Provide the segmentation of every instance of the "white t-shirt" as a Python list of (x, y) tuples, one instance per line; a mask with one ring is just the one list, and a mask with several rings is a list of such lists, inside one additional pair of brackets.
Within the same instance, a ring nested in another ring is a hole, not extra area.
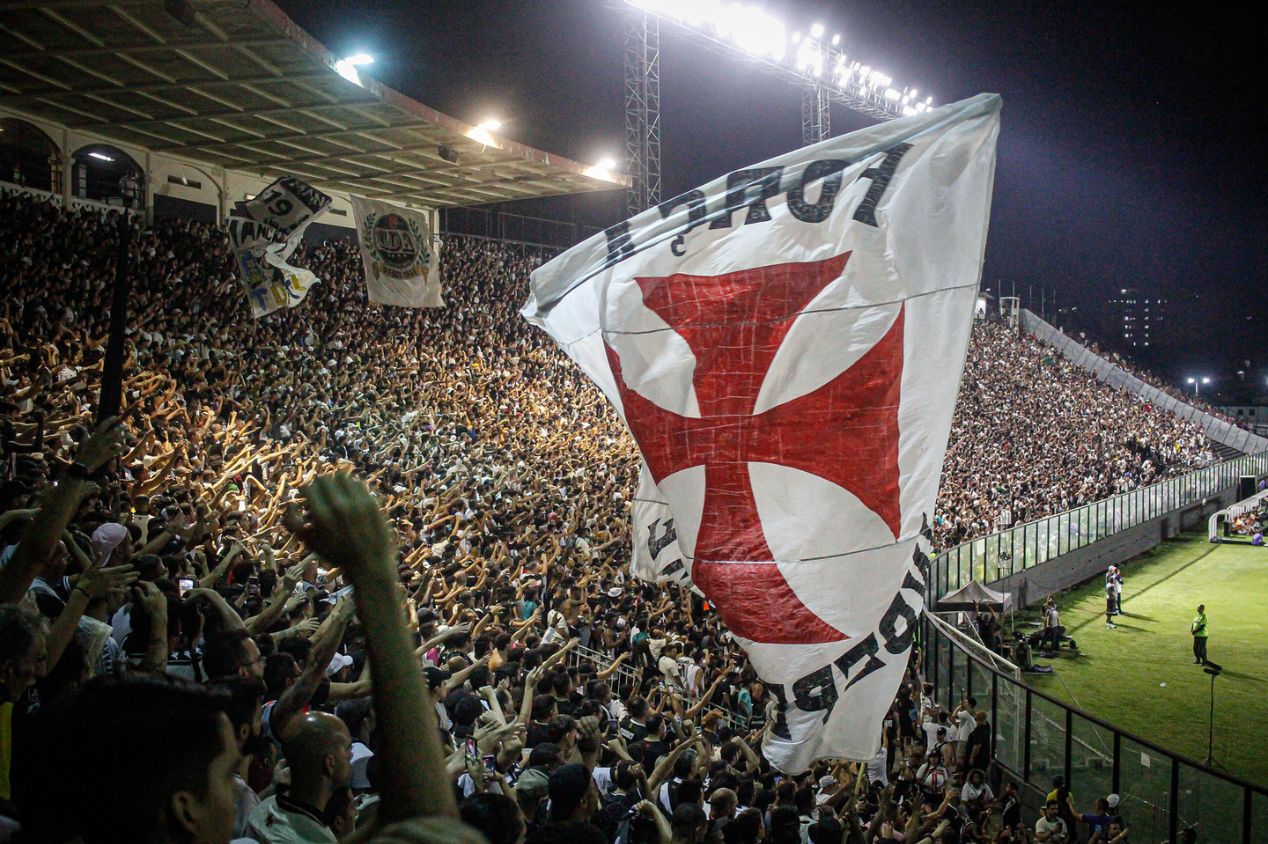
[(867, 763), (868, 779), (870, 783), (875, 783), (879, 782), (883, 787), (889, 784), (888, 776), (887, 751), (883, 746)]
[(675, 688), (682, 689), (682, 684), (680, 674), (677, 662), (674, 658), (667, 656), (661, 656), (658, 661), (658, 668), (668, 684)]
[(988, 784), (984, 782), (979, 786), (975, 786), (970, 782), (966, 782), (961, 789), (961, 801), (966, 804), (971, 804), (976, 802), (984, 795), (987, 802), (994, 800), (993, 792)]
[(964, 710), (959, 713), (957, 717), (957, 725), (956, 740), (962, 745), (966, 744), (970, 734), (976, 725), (975, 717), (971, 712)]

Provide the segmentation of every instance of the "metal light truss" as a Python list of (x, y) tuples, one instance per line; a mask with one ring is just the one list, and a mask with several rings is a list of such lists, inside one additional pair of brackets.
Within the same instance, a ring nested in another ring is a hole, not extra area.
[(661, 192), (660, 44), (659, 17), (632, 8), (627, 15), (624, 64), (625, 98), (625, 128), (628, 168), (631, 183), (627, 191), (627, 211), (631, 216), (660, 202)]
[[(852, 60), (834, 43), (824, 40), (821, 32), (800, 38), (795, 35), (790, 43), (781, 45), (779, 54), (756, 52), (741, 45), (743, 38), (724, 38), (727, 22), (720, 19), (709, 20), (699, 9), (683, 3), (666, 0), (625, 0), (633, 11), (670, 22), (702, 45), (733, 58), (738, 57), (798, 85), (823, 90), (807, 94), (803, 104), (803, 139), (809, 142), (821, 125), (826, 138), (830, 124), (827, 118), (819, 120), (817, 114), (827, 114), (827, 103), (832, 102), (879, 120), (886, 120), (923, 111), (931, 107), (932, 98), (917, 98), (915, 90), (892, 87), (893, 80), (871, 67)], [(716, 16), (735, 11), (717, 12), (727, 4), (710, 3)], [(743, 37), (751, 37), (753, 32), (746, 32)]]
[(828, 88), (818, 84), (806, 87), (803, 91), (801, 112), (802, 124), (802, 145), (808, 146), (827, 139), (831, 134), (830, 98)]

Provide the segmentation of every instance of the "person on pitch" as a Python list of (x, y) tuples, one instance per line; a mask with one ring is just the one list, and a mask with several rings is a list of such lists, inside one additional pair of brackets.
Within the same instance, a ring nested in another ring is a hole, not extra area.
[(1207, 654), (1208, 622), (1204, 604), (1200, 604), (1197, 608), (1197, 614), (1191, 623), (1191, 633), (1193, 637), (1194, 664), (1207, 664)]

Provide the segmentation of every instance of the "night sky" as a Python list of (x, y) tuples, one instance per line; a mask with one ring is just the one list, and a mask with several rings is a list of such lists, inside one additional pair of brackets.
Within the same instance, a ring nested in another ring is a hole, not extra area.
[[(983, 286), (1024, 296), (1045, 286), (1066, 313), (1053, 320), (1094, 330), (1110, 291), (1129, 286), (1171, 298), (1172, 329), (1151, 365), (1177, 381), (1190, 372), (1211, 373), (1230, 392), (1243, 359), (1251, 360), (1249, 378), (1263, 385), (1268, 357), (1260, 352), (1266, 275), (1261, 255), (1267, 238), (1264, 98), (1253, 91), (1261, 84), (1262, 47), (1236, 4), (1196, 7), (1191, 4), (815, 2), (811, 0), (767, 0), (762, 6), (802, 32), (817, 20), (842, 35), (845, 52), (946, 103), (986, 91), (1002, 93), (1005, 107)], [(279, 0), (288, 14), (337, 54), (370, 51), (378, 59), (370, 74), (425, 103), (473, 123), (497, 115), (513, 139), (586, 162), (623, 154), (622, 5), (618, 0), (543, 0), (504, 2)], [(751, 66), (706, 51), (670, 26), (662, 27), (663, 197), (800, 145), (800, 90)], [(570, 201), (567, 211), (596, 226), (617, 221), (620, 197)], [(870, 125), (871, 119), (834, 107), (833, 135)]]

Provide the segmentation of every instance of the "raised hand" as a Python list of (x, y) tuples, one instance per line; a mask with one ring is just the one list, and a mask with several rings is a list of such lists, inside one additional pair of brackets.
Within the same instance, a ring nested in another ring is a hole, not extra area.
[(287, 512), (286, 526), (310, 548), (332, 564), (339, 566), (355, 583), (358, 579), (373, 576), (395, 579), (394, 563), (396, 555), (396, 544), (390, 528), (377, 503), (364, 484), (343, 473), (321, 476), (300, 490), (307, 512), (307, 523), (293, 505)]
[(108, 568), (100, 568), (95, 566), (83, 572), (76, 584), (76, 588), (82, 588), (90, 601), (100, 600), (108, 596), (112, 592), (124, 589), (139, 579), (139, 573), (131, 565)]
[(124, 453), (122, 437), (121, 419), (117, 416), (112, 416), (103, 420), (94, 431), (80, 446), (75, 455), (75, 462), (82, 464), (89, 473), (96, 472), (110, 460), (120, 456)]

